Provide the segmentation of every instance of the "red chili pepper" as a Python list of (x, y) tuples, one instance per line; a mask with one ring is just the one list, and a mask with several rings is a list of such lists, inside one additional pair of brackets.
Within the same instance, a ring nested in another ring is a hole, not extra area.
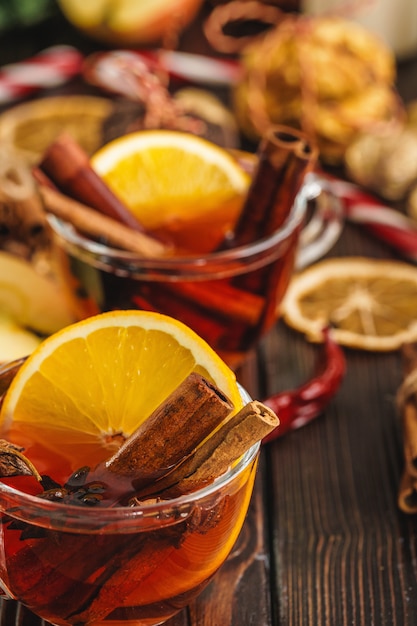
[(280, 421), (280, 425), (263, 439), (263, 444), (280, 437), (289, 431), (300, 428), (317, 417), (335, 394), (343, 380), (346, 369), (346, 362), (343, 350), (332, 338), (330, 328), (323, 329), (324, 339), (323, 352), (315, 376), (298, 388), (275, 394), (262, 402), (268, 406), (277, 414)]

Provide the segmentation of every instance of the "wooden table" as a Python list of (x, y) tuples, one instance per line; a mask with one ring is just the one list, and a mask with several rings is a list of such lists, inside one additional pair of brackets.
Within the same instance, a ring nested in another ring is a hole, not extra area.
[[(402, 378), (400, 353), (379, 354), (346, 350), (348, 368), (342, 387), (326, 411), (313, 423), (263, 448), (260, 468), (248, 518), (232, 555), (200, 597), (189, 608), (166, 623), (171, 626), (413, 626), (417, 623), (417, 516), (406, 516), (397, 509), (396, 499), (403, 459), (400, 427), (395, 407), (395, 395)], [(241, 379), (253, 395), (261, 398), (304, 382), (312, 373), (319, 349), (279, 322), (241, 372)], [(80, 37), (59, 21), (58, 27), (46, 29), (42, 26), (25, 34), (16, 34), (3, 40), (0, 51), (2, 63), (27, 56), (47, 45), (59, 42), (74, 43), (87, 52), (94, 49), (94, 44)], [(357, 227), (347, 224), (340, 239), (328, 256), (360, 255), (393, 258), (393, 252)], [(43, 622), (14, 602), (4, 602), (0, 616), (0, 626), (40, 626)], [(399, 64), (398, 90), (407, 101), (417, 97), (417, 58)]]

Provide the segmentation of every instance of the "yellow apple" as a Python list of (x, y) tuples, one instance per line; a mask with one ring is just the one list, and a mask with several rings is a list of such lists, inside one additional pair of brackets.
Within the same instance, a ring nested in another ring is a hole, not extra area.
[(180, 33), (195, 17), (204, 0), (59, 0), (62, 11), (68, 20), (78, 28), (96, 39), (115, 45), (149, 45), (159, 43), (170, 33)]

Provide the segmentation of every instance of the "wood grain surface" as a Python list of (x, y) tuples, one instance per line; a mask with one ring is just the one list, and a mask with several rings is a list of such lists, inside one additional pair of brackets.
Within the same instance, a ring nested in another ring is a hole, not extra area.
[[(246, 523), (232, 555), (199, 598), (185, 610), (167, 622), (167, 626), (415, 626), (417, 622), (417, 516), (406, 516), (398, 510), (396, 502), (398, 486), (403, 462), (400, 430), (394, 399), (401, 380), (401, 361), (398, 353), (378, 354), (347, 350), (347, 374), (339, 392), (323, 415), (311, 424), (267, 445), (263, 450), (254, 495)], [(320, 350), (280, 322), (238, 375), (251, 394), (261, 399), (275, 392), (294, 387), (309, 379)], [(392, 258), (393, 252), (356, 226), (346, 225), (342, 237), (328, 256), (361, 255)], [(0, 626), (45, 626), (44, 622), (13, 601), (3, 601), (0, 607)], [(12, 61), (54, 42), (45, 40), (45, 32), (37, 31), (44, 44), (39, 46), (35, 33), (21, 45), (15, 38), (0, 48), (0, 60)], [(407, 101), (417, 98), (417, 57), (399, 65), (398, 90)], [(66, 42), (71, 43), (70, 34), (66, 33)]]

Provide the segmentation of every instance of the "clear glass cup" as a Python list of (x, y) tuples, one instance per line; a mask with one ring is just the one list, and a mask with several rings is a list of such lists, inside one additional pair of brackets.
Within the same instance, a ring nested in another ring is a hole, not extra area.
[[(284, 296), (295, 267), (300, 267), (300, 248), (302, 244), (302, 258), (311, 262), (332, 245), (339, 231), (333, 227), (341, 224), (339, 208), (327, 202), (321, 207), (318, 198), (329, 197), (320, 188), (320, 180), (316, 176), (308, 178), (298, 194), (284, 223), (275, 232), (254, 242), (225, 250), (194, 256), (145, 259), (133, 253), (119, 250), (80, 235), (71, 225), (51, 215), (49, 221), (53, 234), (53, 264), (76, 320), (105, 311), (125, 309), (139, 309), (152, 310), (169, 315), (183, 322), (208, 342), (230, 367), (237, 368), (279, 317), (279, 306)], [(256, 162), (253, 154), (239, 153), (238, 157), (243, 167), (249, 172), (253, 171)], [(302, 231), (307, 222), (308, 230)]]
[[(168, 501), (131, 507), (99, 508), (72, 506), (42, 499), (24, 492), (23, 486), (31, 477), (4, 478), (0, 480), (0, 511), (2, 518), (0, 569), (0, 583), (5, 596), (19, 601), (40, 617), (58, 626), (87, 624), (97, 626), (153, 626), (163, 623), (184, 607), (201, 592), (230, 553), (243, 525), (252, 493), (259, 451), (257, 443), (233, 467), (204, 489)], [(0, 367), (0, 395), (7, 389), (22, 361)], [(250, 400), (248, 393), (240, 389), (245, 402)]]

